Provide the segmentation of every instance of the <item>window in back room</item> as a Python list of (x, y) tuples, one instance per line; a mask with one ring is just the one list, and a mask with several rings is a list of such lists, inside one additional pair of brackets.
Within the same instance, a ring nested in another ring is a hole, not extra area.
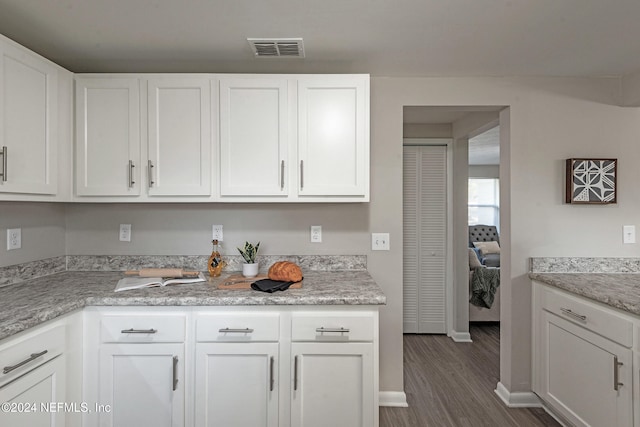
[(469, 178), (468, 187), (468, 225), (474, 225), (478, 224), (493, 225), (499, 228), (499, 179), (495, 178)]

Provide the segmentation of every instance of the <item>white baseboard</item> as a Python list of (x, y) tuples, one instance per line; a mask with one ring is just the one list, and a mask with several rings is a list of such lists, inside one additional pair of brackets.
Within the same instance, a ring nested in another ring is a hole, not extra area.
[(472, 342), (472, 340), (469, 332), (459, 332), (452, 330), (451, 330), (448, 335), (454, 342)]
[(404, 392), (380, 391), (379, 394), (379, 406), (394, 407), (409, 407), (406, 399), (406, 395)]
[(544, 407), (539, 397), (534, 392), (511, 392), (500, 382), (496, 386), (495, 392), (508, 407), (512, 408), (535, 407)]

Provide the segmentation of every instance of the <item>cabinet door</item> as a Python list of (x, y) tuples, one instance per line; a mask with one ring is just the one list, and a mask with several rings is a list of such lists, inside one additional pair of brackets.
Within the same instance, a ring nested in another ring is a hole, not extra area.
[(137, 78), (80, 78), (76, 79), (76, 194), (80, 196), (138, 196), (140, 192), (140, 138), (139, 83)]
[(262, 427), (278, 427), (278, 343), (197, 343), (196, 348), (196, 399), (195, 404), (196, 426), (201, 427), (221, 426), (230, 427)]
[(148, 80), (148, 161), (146, 166), (148, 194), (152, 196), (194, 196), (211, 194), (211, 105), (210, 80), (203, 78), (165, 78)]
[(543, 322), (542, 341), (542, 389), (542, 397), (571, 422), (581, 426), (601, 426), (629, 426), (632, 422), (632, 351), (546, 311), (542, 315)]
[(288, 128), (288, 96), (286, 79), (223, 79), (220, 83), (220, 124), (221, 146), (221, 196), (286, 196), (288, 184), (285, 175), (289, 168), (287, 162)]
[(100, 350), (99, 385), (99, 404), (110, 406), (111, 410), (100, 413), (100, 426), (127, 427), (152, 426), (157, 427), (174, 427), (184, 425), (184, 369), (185, 361), (183, 344), (114, 344), (112, 345), (103, 345)]
[(374, 425), (374, 411), (379, 410), (374, 398), (373, 343), (292, 343), (292, 376), (293, 380), (291, 410), (291, 426), (317, 427), (334, 426), (368, 427)]
[(343, 77), (333, 79), (329, 78), (315, 79), (300, 78), (298, 82), (298, 151), (299, 185), (298, 195), (303, 196), (355, 196), (368, 197), (369, 167), (369, 116), (368, 77)]
[[(61, 408), (51, 403), (65, 402), (65, 357), (62, 355), (24, 375), (0, 389), (0, 402), (9, 404), (9, 411), (0, 410), (0, 426), (52, 427), (65, 425), (65, 407)], [(66, 410), (81, 410), (79, 402), (77, 407), (70, 407)]]
[(53, 65), (25, 49), (0, 41), (0, 149), (6, 147), (3, 156), (0, 156), (0, 192), (42, 194), (57, 194), (57, 70)]

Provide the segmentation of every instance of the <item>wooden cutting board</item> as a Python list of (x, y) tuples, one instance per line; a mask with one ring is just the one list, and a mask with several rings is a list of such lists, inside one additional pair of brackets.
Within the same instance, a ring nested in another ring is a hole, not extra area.
[[(259, 275), (255, 277), (251, 278), (246, 278), (240, 274), (228, 276), (220, 282), (217, 287), (219, 289), (251, 289), (251, 284), (258, 280), (269, 278), (267, 275)], [(301, 289), (303, 281), (301, 281), (292, 284), (289, 288), (292, 289)]]

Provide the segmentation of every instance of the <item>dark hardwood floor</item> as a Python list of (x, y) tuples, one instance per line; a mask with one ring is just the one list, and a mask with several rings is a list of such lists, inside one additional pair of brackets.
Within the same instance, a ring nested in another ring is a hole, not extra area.
[(507, 408), (494, 391), (499, 380), (499, 325), (495, 323), (472, 324), (470, 331), (474, 343), (456, 343), (445, 335), (418, 335), (408, 334), (404, 336), (404, 380), (409, 408), (380, 407), (380, 427), (428, 427), (455, 426), (472, 427), (484, 426), (491, 427), (514, 426), (520, 427), (537, 426), (561, 426), (541, 408)]

